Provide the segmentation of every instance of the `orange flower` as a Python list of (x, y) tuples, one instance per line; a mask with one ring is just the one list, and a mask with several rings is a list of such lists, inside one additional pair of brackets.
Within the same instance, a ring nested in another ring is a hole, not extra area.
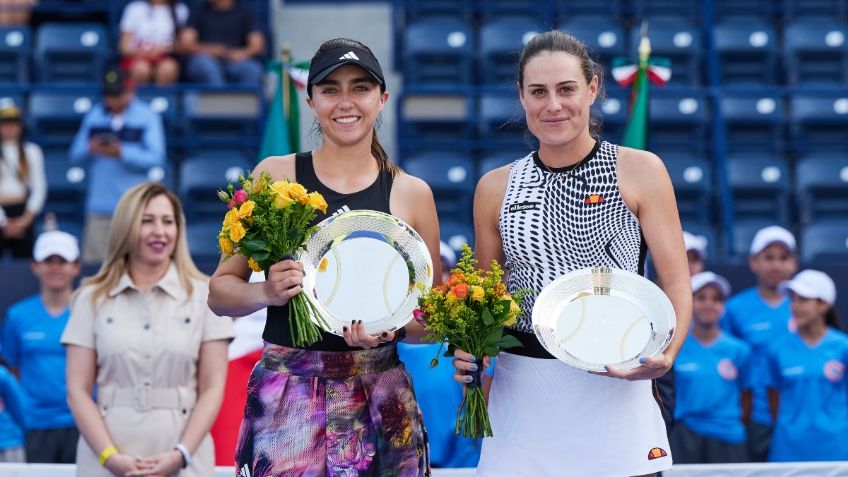
[(464, 282), (465, 277), (464, 276), (461, 272), (455, 272), (450, 275), (447, 285), (450, 287), (452, 287)]
[(250, 269), (256, 272), (261, 272), (262, 270), (261, 266), (251, 257), (249, 257), (248, 261), (248, 265)]
[(469, 288), (467, 284), (463, 283), (459, 283), (451, 288), (451, 290), (457, 297), (461, 299), (465, 299), (468, 295)]

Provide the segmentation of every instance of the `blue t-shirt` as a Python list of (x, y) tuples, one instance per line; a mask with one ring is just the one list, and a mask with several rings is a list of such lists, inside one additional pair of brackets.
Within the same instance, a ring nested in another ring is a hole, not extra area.
[(67, 393), (65, 377), (66, 353), (64, 346), (60, 342), (61, 335), (68, 321), (70, 314), (69, 309), (64, 310), (59, 316), (51, 316), (45, 308), (38, 294), (10, 306), (3, 330), (2, 350), (3, 356), (9, 364), (18, 368), (21, 383), (28, 405), (27, 414), (28, 429), (54, 429), (74, 426), (74, 420), (66, 401)]
[(722, 332), (711, 344), (704, 345), (693, 336), (689, 335), (681, 348), (674, 366), (677, 398), (675, 410), (675, 420), (683, 422), (686, 426), (702, 436), (736, 444), (745, 441), (745, 430), (741, 420), (741, 393), (746, 377), (748, 361), (751, 353), (749, 345)]
[(458, 406), (462, 398), (462, 387), (453, 380), (454, 370), (451, 357), (439, 356), (439, 365), (431, 369), (429, 364), (440, 348), (438, 344), (427, 344), (415, 345), (400, 343), (398, 347), (399, 354), (405, 366), (412, 377), (414, 390), (424, 418), (424, 423), (428, 434), (431, 465), (444, 468), (465, 467), (477, 467), (481, 444), (479, 439), (467, 439), (455, 434), (455, 425)]
[(749, 384), (753, 391), (751, 420), (764, 425), (771, 425), (767, 394), (763, 381), (767, 372), (766, 349), (776, 340), (793, 332), (790, 328), (791, 312), (789, 299), (784, 299), (778, 306), (772, 306), (763, 300), (755, 286), (738, 293), (727, 302), (725, 314), (721, 321), (723, 328), (731, 334), (746, 342), (751, 348), (750, 377)]
[(768, 386), (778, 390), (780, 395), (777, 420), (775, 424), (769, 458), (770, 461), (833, 461), (848, 460), (848, 379), (845, 374), (848, 363), (848, 336), (836, 330), (828, 329), (825, 334), (812, 349), (797, 335), (788, 335), (776, 341), (768, 351)]
[(24, 439), (22, 429), (25, 425), (25, 409), (23, 393), (17, 382), (16, 378), (4, 367), (0, 365), (0, 450), (23, 446)]

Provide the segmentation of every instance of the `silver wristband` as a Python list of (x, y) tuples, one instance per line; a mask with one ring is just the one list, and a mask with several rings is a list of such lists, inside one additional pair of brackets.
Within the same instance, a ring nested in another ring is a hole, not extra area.
[(191, 455), (187, 448), (181, 443), (177, 443), (174, 447), (175, 450), (179, 451), (182, 455), (184, 462), (182, 468), (186, 468), (190, 466), (192, 461)]

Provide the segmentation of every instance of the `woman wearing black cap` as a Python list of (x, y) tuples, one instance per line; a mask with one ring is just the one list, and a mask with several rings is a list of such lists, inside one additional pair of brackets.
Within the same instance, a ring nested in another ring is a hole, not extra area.
[(36, 216), (40, 213), (46, 198), (46, 181), (44, 171), (42, 150), (38, 145), (24, 141), (20, 110), (13, 103), (0, 108), (0, 139), (2, 143), (0, 150), (0, 258), (8, 250), (14, 258), (31, 258), (34, 241), (33, 223)]
[[(248, 398), (236, 453), (236, 465), (240, 476), (301, 475), (382, 475), (413, 476), (429, 474), (427, 444), (420, 414), (408, 374), (397, 358), (396, 334), (389, 331), (374, 336), (366, 334), (362, 322), (349, 326), (342, 338), (325, 332), (319, 342), (305, 348), (294, 348), (289, 330), (287, 304), (290, 298), (300, 292), (303, 279), (302, 265), (288, 259), (271, 266), (265, 283), (248, 283), (249, 268), (244, 257), (234, 256), (221, 263), (211, 279), (209, 305), (219, 315), (241, 316), (268, 306), (268, 317), (263, 335), (266, 343), (262, 361), (256, 366), (248, 384)], [(333, 39), (322, 44), (311, 61), (306, 99), (319, 125), (323, 140), (316, 150), (263, 160), (253, 174), (268, 171), (275, 180), (288, 178), (322, 194), (328, 203), (327, 215), (319, 214), (318, 221), (341, 210), (368, 209), (391, 213), (417, 229), (428, 246), (434, 266), (434, 276), (440, 276), (438, 221), (432, 192), (422, 180), (406, 174), (390, 163), (378, 140), (375, 125), (388, 97), (380, 64), (368, 47), (355, 40)], [(414, 323), (406, 326), (410, 336), (420, 336), (424, 330)]]

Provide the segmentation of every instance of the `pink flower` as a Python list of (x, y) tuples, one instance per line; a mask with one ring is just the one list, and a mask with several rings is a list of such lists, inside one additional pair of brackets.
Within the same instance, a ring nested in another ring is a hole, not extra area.
[(427, 316), (425, 312), (420, 309), (414, 309), (413, 312), (413, 316), (416, 322), (423, 326), (427, 326), (426, 320)]
[(235, 204), (240, 205), (244, 203), (248, 198), (248, 196), (247, 192), (243, 189), (238, 189), (240, 190), (235, 191), (233, 198)]
[(236, 206), (235, 199), (231, 199), (227, 204), (228, 209), (231, 209), (235, 207)]

